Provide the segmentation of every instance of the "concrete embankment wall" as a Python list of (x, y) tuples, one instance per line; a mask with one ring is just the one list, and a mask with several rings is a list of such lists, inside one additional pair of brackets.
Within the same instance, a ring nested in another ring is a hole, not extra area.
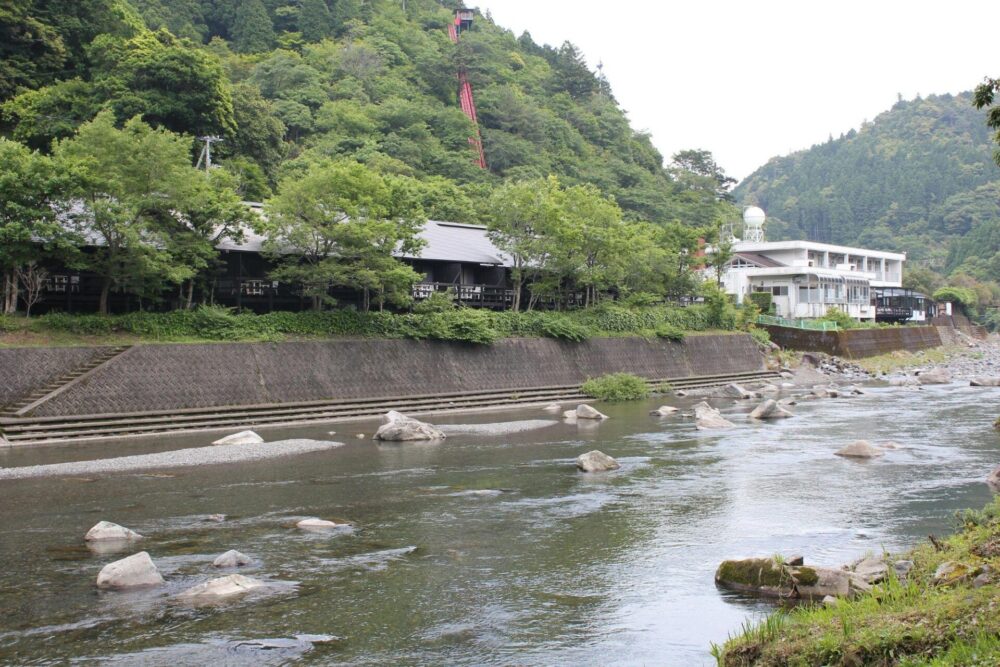
[(907, 350), (911, 351), (932, 348), (943, 344), (937, 326), (896, 327), (879, 329), (858, 329), (827, 332), (797, 329), (786, 327), (766, 326), (772, 341), (784, 348), (809, 351), (816, 351), (847, 358), (860, 358), (879, 355), (898, 350)]
[[(627, 372), (654, 379), (749, 372), (763, 369), (763, 359), (753, 340), (747, 335), (690, 335), (683, 343), (633, 338), (594, 339), (576, 344), (547, 339), (504, 339), (490, 346), (424, 341), (367, 339), (306, 342), (178, 345), (138, 345), (101, 366), (85, 379), (46, 401), (33, 411), (33, 417), (120, 413), (205, 407), (268, 404), (317, 400), (413, 396), (483, 390), (510, 390), (581, 383), (588, 378), (612, 372)], [(43, 377), (27, 367), (41, 363), (72, 368), (62, 349), (0, 349), (0, 385), (8, 377)], [(78, 349), (82, 358), (90, 357), (94, 350)]]

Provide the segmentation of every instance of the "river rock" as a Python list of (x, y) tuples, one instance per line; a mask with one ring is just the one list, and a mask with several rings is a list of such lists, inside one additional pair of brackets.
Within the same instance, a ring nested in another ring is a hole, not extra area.
[(938, 566), (933, 576), (933, 582), (938, 585), (951, 585), (971, 578), (977, 574), (976, 570), (970, 566), (956, 561), (945, 561)]
[(664, 405), (650, 412), (650, 416), (664, 417), (669, 416), (677, 412), (678, 408), (673, 407)]
[(720, 392), (721, 396), (743, 400), (753, 398), (756, 394), (745, 389), (737, 383), (730, 383), (724, 387)]
[(752, 419), (765, 420), (787, 418), (795, 415), (780, 405), (773, 399), (767, 399), (760, 404), (750, 413), (749, 418)]
[(914, 566), (914, 562), (911, 560), (898, 560), (893, 563), (893, 569), (897, 577), (901, 580), (905, 580)]
[(393, 410), (383, 416), (383, 425), (379, 427), (373, 439), (387, 441), (439, 440), (447, 438), (445, 433), (431, 425), (409, 417)]
[(576, 411), (576, 415), (578, 419), (582, 419), (601, 420), (608, 419), (608, 417), (587, 404), (582, 404), (577, 406)]
[(91, 528), (85, 535), (85, 540), (89, 542), (104, 541), (112, 541), (125, 542), (143, 539), (143, 536), (136, 532), (114, 523), (106, 521), (100, 521)]
[(1000, 377), (975, 377), (970, 380), (970, 386), (987, 387), (1000, 387)]
[(263, 443), (264, 439), (252, 430), (246, 430), (222, 438), (213, 442), (212, 445), (232, 445), (255, 444)]
[(611, 457), (597, 450), (595, 450), (579, 455), (576, 460), (576, 465), (578, 469), (584, 472), (602, 472), (619, 469), (620, 465)]
[(192, 602), (210, 602), (246, 593), (266, 586), (264, 581), (238, 574), (232, 574), (222, 577), (215, 578), (192, 587), (176, 595), (177, 600)]
[(568, 423), (577, 423), (577, 411), (574, 409), (570, 410), (564, 411), (563, 416), (564, 420)]
[(316, 518), (309, 518), (298, 521), (295, 526), (300, 529), (315, 532), (323, 532), (337, 529), (348, 524), (338, 524), (332, 521), (324, 520)]
[(767, 383), (761, 387), (761, 393), (766, 394), (780, 393), (780, 388), (773, 384)]
[(869, 584), (875, 584), (884, 580), (888, 573), (888, 566), (883, 558), (872, 557), (864, 559), (853, 566), (852, 571)]
[(239, 551), (233, 550), (229, 550), (216, 558), (213, 562), (213, 566), (219, 568), (229, 568), (246, 566), (252, 564), (252, 559)]
[(884, 452), (877, 448), (867, 441), (863, 440), (857, 440), (834, 453), (838, 456), (852, 458), (868, 459), (883, 456)]
[(986, 479), (987, 483), (990, 487), (995, 493), (1000, 493), (1000, 465), (988, 475)]
[(700, 430), (731, 428), (734, 424), (722, 417), (721, 413), (704, 401), (695, 405), (694, 408), (696, 423), (696, 427)]
[(164, 580), (147, 552), (143, 551), (105, 565), (99, 573), (96, 582), (98, 588), (111, 589), (122, 589), (163, 585)]
[(921, 385), (941, 384), (947, 384), (951, 382), (951, 377), (949, 372), (946, 369), (940, 368), (923, 371), (917, 377), (917, 379)]
[(715, 576), (717, 585), (734, 590), (767, 596), (812, 599), (822, 599), (827, 596), (836, 597), (847, 597), (870, 589), (869, 585), (853, 573), (839, 569), (788, 565), (771, 558), (751, 558), (739, 560), (727, 560), (720, 565)]
[(911, 376), (906, 376), (898, 377), (899, 376), (889, 378), (889, 386), (914, 386), (920, 384), (919, 380), (915, 377)]
[(544, 411), (553, 413), (557, 413), (562, 411), (562, 406), (558, 403), (551, 403), (543, 408)]

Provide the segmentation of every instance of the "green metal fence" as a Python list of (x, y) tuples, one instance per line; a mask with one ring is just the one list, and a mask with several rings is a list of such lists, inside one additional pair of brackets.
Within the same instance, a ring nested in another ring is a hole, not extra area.
[(820, 331), (839, 331), (838, 327), (836, 323), (831, 321), (811, 319), (791, 319), (765, 315), (759, 315), (757, 319), (757, 323), (763, 325), (769, 325)]

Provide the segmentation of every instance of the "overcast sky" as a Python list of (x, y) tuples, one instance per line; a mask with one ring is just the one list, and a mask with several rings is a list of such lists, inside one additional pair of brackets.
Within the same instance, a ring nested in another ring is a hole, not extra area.
[(772, 157), (808, 147), (859, 126), (890, 107), (901, 93), (904, 98), (970, 90), (987, 75), (1000, 76), (1000, 64), (994, 30), (1000, 23), (1000, 1), (848, 0), (829, 1), (729, 0), (672, 2), (647, 0), (617, 3), (600, 0), (480, 0), (479, 9), (491, 11), (494, 21), (518, 34), (527, 29), (536, 42), (557, 46), (567, 39), (581, 48), (592, 68), (601, 61), (616, 97), (628, 113), (634, 128), (648, 130), (666, 159), (682, 148), (708, 148), (729, 174), (741, 179)]

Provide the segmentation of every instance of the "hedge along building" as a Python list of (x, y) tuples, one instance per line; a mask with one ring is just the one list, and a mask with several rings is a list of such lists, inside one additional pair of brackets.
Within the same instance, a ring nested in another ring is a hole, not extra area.
[(740, 304), (754, 292), (770, 293), (774, 315), (787, 318), (821, 318), (831, 308), (839, 309), (859, 320), (889, 319), (879, 317), (879, 295), (885, 290), (901, 290), (904, 254), (806, 241), (788, 241), (768, 242), (763, 240), (764, 212), (756, 207), (749, 207), (744, 214), (744, 239), (733, 242), (733, 255), (724, 268), (723, 283), (725, 288)]
[[(418, 234), (425, 244), (417, 253), (398, 255), (398, 259), (410, 265), (423, 278), (411, 287), (414, 300), (423, 300), (435, 292), (452, 291), (458, 301), (467, 306), (500, 309), (509, 307), (514, 300), (510, 280), (511, 261), (490, 241), (485, 226), (427, 220)], [(265, 238), (246, 228), (240, 241), (222, 237), (216, 246), (219, 262), (200, 282), (195, 295), (197, 301), (261, 312), (280, 310), (303, 310), (311, 307), (311, 299), (303, 296), (299, 285), (274, 281), (270, 276), (275, 263), (263, 250)], [(97, 310), (102, 280), (92, 273), (55, 265), (45, 267), (47, 272), (41, 301), (35, 306), (34, 311), (92, 312)], [(126, 312), (143, 308), (176, 307), (184, 303), (184, 296), (175, 291), (163, 294), (159, 301), (152, 303), (126, 291), (111, 293), (110, 305), (112, 312)], [(361, 301), (360, 294), (355, 291), (331, 286), (328, 291), (342, 305), (358, 305)], [(259, 213), (260, 205), (250, 204)]]

